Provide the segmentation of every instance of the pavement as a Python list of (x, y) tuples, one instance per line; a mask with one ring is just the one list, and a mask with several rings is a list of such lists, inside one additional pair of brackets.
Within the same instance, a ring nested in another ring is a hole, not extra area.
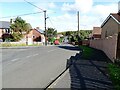
[(107, 60), (103, 52), (99, 51), (95, 51), (93, 56), (88, 59), (82, 58), (82, 52), (78, 53), (74, 56), (70, 56), (72, 57), (67, 61), (67, 66), (65, 67), (69, 67), (64, 74), (60, 77), (50, 86), (48, 87), (54, 89), (59, 88), (63, 89), (67, 88), (65, 89), (85, 90), (114, 90), (111, 80), (109, 78), (107, 70), (107, 67), (109, 60)]

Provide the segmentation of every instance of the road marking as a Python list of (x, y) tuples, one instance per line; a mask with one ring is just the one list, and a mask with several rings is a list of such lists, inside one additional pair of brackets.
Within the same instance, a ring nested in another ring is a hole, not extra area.
[(55, 49), (51, 50), (47, 51), (47, 52), (51, 52), (56, 50), (58, 49)]
[(22, 49), (18, 51), (24, 51), (28, 49)]
[(34, 55), (28, 55), (30, 56), (26, 56), (26, 58), (32, 57)]
[(32, 56), (36, 56), (40, 54), (35, 54)]
[(14, 62), (15, 61), (19, 60), (21, 58), (17, 58), (12, 60), (10, 60)]

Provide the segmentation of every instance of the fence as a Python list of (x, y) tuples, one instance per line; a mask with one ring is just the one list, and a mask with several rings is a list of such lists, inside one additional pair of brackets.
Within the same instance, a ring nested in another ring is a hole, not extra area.
[(105, 53), (114, 63), (114, 59), (116, 59), (117, 49), (117, 39), (118, 35), (113, 35), (115, 36), (111, 36), (104, 39), (92, 40), (90, 42), (90, 46), (94, 48), (99, 49), (105, 52)]

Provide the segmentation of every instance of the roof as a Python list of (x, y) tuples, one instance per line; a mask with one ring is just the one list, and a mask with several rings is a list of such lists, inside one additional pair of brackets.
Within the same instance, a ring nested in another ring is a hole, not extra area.
[(101, 34), (101, 27), (93, 27), (92, 35), (99, 34)]
[(2, 29), (6, 28), (10, 28), (10, 22), (6, 21), (0, 21), (0, 28)]
[(120, 23), (120, 13), (111, 13), (102, 24), (101, 26), (102, 28), (111, 17), (114, 21), (115, 19), (115, 23), (116, 21), (119, 25)]
[(38, 29), (36, 30), (42, 34), (44, 33), (44, 31), (40, 29)]
[(111, 14), (116, 20), (120, 22), (120, 15), (117, 13), (118, 14), (112, 13)]

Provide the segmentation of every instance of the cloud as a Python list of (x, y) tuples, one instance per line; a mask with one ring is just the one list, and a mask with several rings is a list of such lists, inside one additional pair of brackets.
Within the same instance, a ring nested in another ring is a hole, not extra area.
[(51, 2), (50, 4), (49, 2), (49, 8), (56, 8), (56, 7), (55, 3)]
[(74, 4), (64, 3), (62, 6), (61, 10), (66, 12), (73, 13), (76, 11), (76, 8)]
[(118, 11), (118, 4), (116, 3), (114, 4), (102, 5), (98, 5), (94, 6), (91, 10), (91, 13), (95, 14), (93, 15), (98, 15), (103, 17), (107, 17), (110, 13), (117, 13)]
[[(83, 12), (80, 12), (80, 29), (86, 30), (84, 29), (92, 30), (94, 26), (100, 26), (110, 13), (116, 13), (118, 9), (117, 4), (118, 3), (113, 3), (104, 5), (100, 4), (92, 6), (94, 5), (91, 6), (93, 7), (89, 6), (92, 8), (88, 9), (90, 10), (86, 9), (85, 13), (83, 9)], [(74, 4), (64, 3), (62, 6), (62, 11), (65, 13), (60, 15), (55, 16), (49, 15), (52, 17), (50, 17), (53, 24), (53, 26), (49, 20), (47, 20), (47, 27), (52, 27), (57, 29), (59, 33), (60, 32), (62, 31), (75, 30), (73, 31), (77, 30), (77, 16), (75, 12), (75, 14), (71, 14), (70, 12), (75, 11), (74, 5), (76, 4)], [(44, 29), (44, 20), (42, 14), (39, 18), (39, 14), (38, 16), (29, 17), (25, 17), (25, 20), (26, 18), (28, 22), (32, 22), (30, 23), (34, 26), (32, 27), (40, 26), (41, 29)], [(69, 12), (64, 12), (64, 11), (68, 11)], [(63, 8), (64, 7), (66, 8)]]
[(86, 13), (90, 11), (92, 7), (93, 3), (93, 0), (75, 0), (75, 5), (77, 9), (78, 11), (79, 9), (82, 13)]
[(74, 4), (64, 3), (62, 7), (63, 12), (64, 11), (71, 12), (79, 11), (83, 13), (86, 13), (90, 11), (92, 7), (93, 3), (93, 0), (75, 0), (75, 3)]

